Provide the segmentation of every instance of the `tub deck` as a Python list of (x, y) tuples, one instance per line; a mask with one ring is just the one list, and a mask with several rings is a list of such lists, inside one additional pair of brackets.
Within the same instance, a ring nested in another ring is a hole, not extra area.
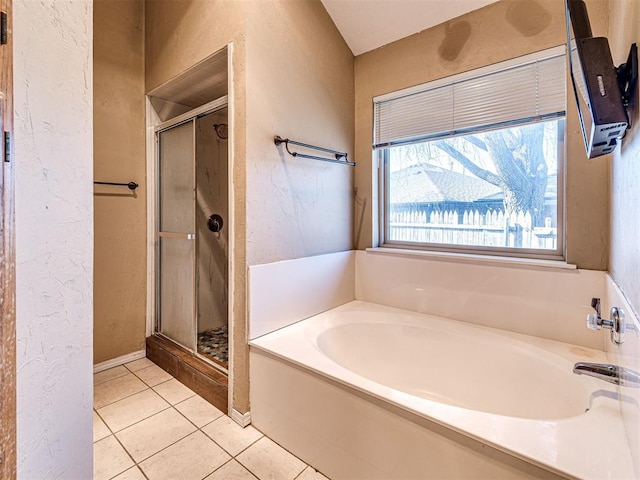
[[(577, 377), (590, 396), (590, 406), (588, 412), (564, 418), (540, 419), (521, 418), (471, 409), (419, 397), (372, 380), (376, 375), (362, 376), (346, 368), (327, 356), (318, 342), (323, 332), (345, 323), (343, 312), (370, 312), (372, 318), (382, 313), (416, 325), (438, 324), (438, 329), (450, 322), (451, 328), (460, 330), (474, 338), (499, 335), (504, 341), (527, 345), (569, 365), (577, 361), (606, 362), (606, 354), (601, 351), (501, 330), (454, 321), (360, 301), (355, 301), (251, 341), (252, 359), (252, 391), (254, 386), (253, 355), (268, 355), (272, 360), (277, 358), (289, 366), (295, 365), (301, 374), (308, 372), (316, 378), (325, 378), (335, 389), (335, 385), (362, 398), (370, 398), (378, 407), (388, 405), (389, 411), (399, 409), (406, 413), (399, 416), (414, 419), (417, 425), (433, 425), (434, 431), (450, 431), (473, 440), (544, 471), (565, 477), (586, 479), (597, 478), (623, 479), (636, 478), (619, 409), (615, 386), (587, 377)], [(267, 415), (257, 415), (253, 413), (264, 411), (262, 403), (269, 403), (267, 387), (256, 397), (252, 393), (252, 415), (258, 428), (264, 428), (268, 434), (290, 439), (296, 436), (295, 432), (277, 432), (285, 428), (274, 425)], [(324, 427), (318, 426), (321, 435), (332, 436), (336, 432), (322, 431)], [(530, 478), (545, 478), (534, 471)], [(296, 395), (296, 388), (293, 384), (290, 395)], [(268, 370), (262, 370), (262, 376), (269, 375)], [(339, 404), (327, 408), (340, 409)], [(352, 419), (356, 429), (358, 420)], [(256, 379), (256, 389), (261, 381)], [(529, 401), (523, 396), (522, 402)], [(388, 472), (394, 471), (390, 465)], [(366, 461), (376, 462), (375, 458)]]

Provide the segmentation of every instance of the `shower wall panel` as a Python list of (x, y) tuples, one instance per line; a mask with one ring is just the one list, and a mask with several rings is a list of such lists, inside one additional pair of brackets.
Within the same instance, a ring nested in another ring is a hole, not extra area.
[[(227, 139), (220, 138), (213, 126), (227, 123), (227, 109), (204, 116), (197, 120), (196, 133), (196, 232), (198, 241), (197, 248), (197, 270), (198, 332), (228, 325), (228, 234), (229, 230), (228, 201), (228, 154)], [(219, 214), (223, 219), (223, 226), (220, 232), (211, 232), (206, 224), (211, 214)]]

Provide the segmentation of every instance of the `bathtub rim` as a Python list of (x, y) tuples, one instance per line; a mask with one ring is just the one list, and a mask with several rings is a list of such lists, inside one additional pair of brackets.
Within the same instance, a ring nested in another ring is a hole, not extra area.
[[(502, 452), (561, 476), (572, 478), (633, 478), (634, 472), (617, 400), (607, 395), (596, 395), (607, 386), (593, 379), (587, 379), (593, 386), (594, 396), (590, 410), (584, 414), (556, 420), (536, 420), (519, 418), (472, 410), (425, 399), (415, 402), (413, 395), (384, 386), (350, 371), (334, 362), (322, 353), (314, 352), (315, 356), (320, 356), (333, 365), (332, 373), (322, 370), (300, 358), (300, 347), (284, 354), (275, 347), (284, 335), (304, 333), (304, 325), (337, 312), (363, 306), (370, 307), (377, 311), (415, 315), (468, 325), (464, 322), (358, 300), (354, 300), (338, 307), (298, 322), (250, 341), (250, 347), (311, 374), (318, 376), (341, 388), (353, 393), (402, 410), (415, 417), (436, 424)], [(605, 352), (584, 347), (475, 324), (468, 324), (471, 328), (489, 331), (520, 340), (531, 338), (537, 343), (568, 347), (567, 354), (580, 361), (581, 357), (568, 351), (571, 347), (583, 351), (596, 352), (598, 356), (593, 361), (606, 361)], [(571, 447), (566, 449), (565, 453), (580, 452), (584, 455), (553, 460), (545, 454), (548, 449), (548, 440), (538, 440), (548, 434), (550, 430), (556, 431), (558, 436), (569, 435), (572, 441)], [(585, 461), (594, 445), (607, 445), (606, 449), (599, 449), (598, 458), (585, 467)], [(507, 425), (499, 432), (491, 431), (490, 426), (495, 423)], [(593, 433), (593, 429), (599, 429), (596, 443), (590, 440), (588, 433)], [(615, 475), (607, 468), (612, 465), (618, 466)], [(416, 408), (417, 403), (422, 404), (428, 408)], [(530, 442), (522, 441), (523, 437), (535, 440)], [(303, 334), (301, 341), (310, 341)], [(353, 381), (355, 376), (361, 381)], [(615, 392), (613, 385), (609, 390)]]

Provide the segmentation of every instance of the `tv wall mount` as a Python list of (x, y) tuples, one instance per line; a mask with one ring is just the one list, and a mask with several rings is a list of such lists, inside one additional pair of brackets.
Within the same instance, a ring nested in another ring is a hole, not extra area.
[(627, 113), (629, 127), (631, 127), (632, 121), (636, 118), (635, 113), (637, 111), (638, 93), (638, 51), (637, 44), (633, 43), (630, 48), (629, 54), (626, 62), (616, 68), (617, 81), (622, 97), (623, 105)]

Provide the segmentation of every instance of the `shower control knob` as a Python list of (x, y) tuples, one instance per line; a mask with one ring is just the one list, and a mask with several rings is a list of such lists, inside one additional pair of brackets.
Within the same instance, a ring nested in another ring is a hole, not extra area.
[(209, 218), (207, 222), (207, 225), (210, 231), (215, 232), (220, 232), (223, 226), (223, 220), (221, 216), (217, 214), (212, 214)]
[(588, 328), (592, 330), (600, 330), (601, 328), (601, 324), (599, 321), (600, 319), (598, 314), (588, 314), (586, 318), (587, 329)]

